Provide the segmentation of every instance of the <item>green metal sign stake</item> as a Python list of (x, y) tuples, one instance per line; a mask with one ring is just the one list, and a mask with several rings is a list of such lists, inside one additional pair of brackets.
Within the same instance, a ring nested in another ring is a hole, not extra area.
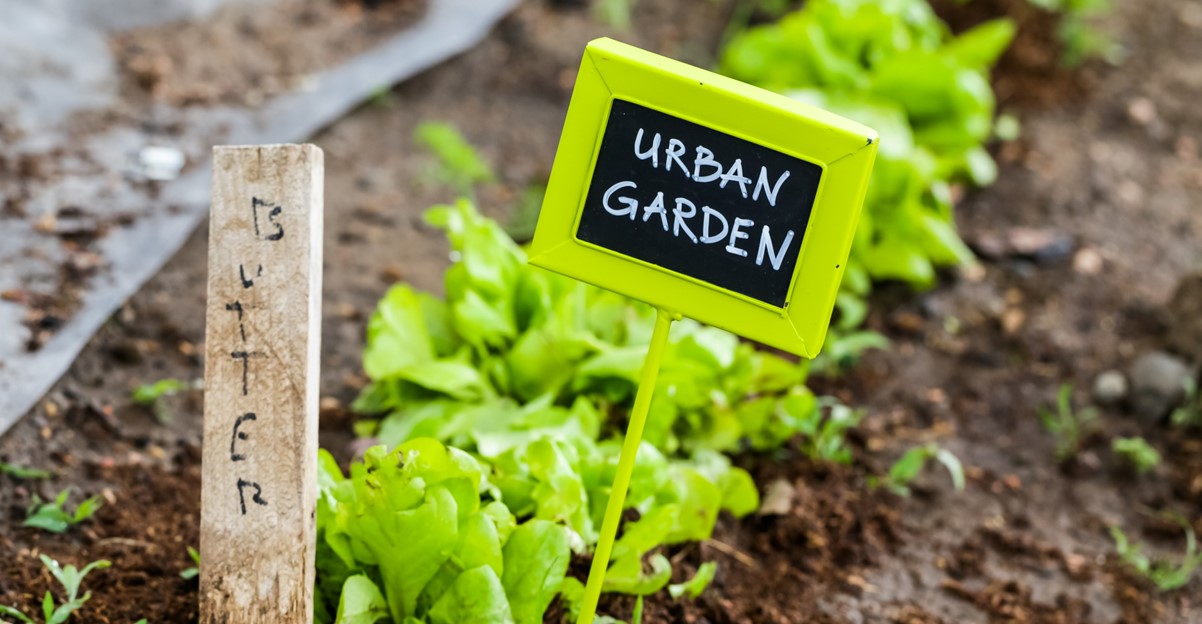
[(655, 306), (657, 317), (583, 597), (577, 624), (593, 623), (672, 321), (684, 316), (809, 359), (818, 355), (827, 331), (878, 148), (878, 133), (865, 126), (785, 97), (606, 38), (589, 42), (579, 70), (529, 257), (530, 263)]
[(624, 440), (615, 477), (611, 489), (597, 545), (591, 566), (577, 624), (589, 624), (593, 621), (622, 513), (627, 492), (634, 468), (637, 452), (640, 445), (649, 408), (654, 392), (664, 350), (672, 322), (681, 316), (658, 308), (656, 321), (647, 354), (641, 371), (639, 385)]

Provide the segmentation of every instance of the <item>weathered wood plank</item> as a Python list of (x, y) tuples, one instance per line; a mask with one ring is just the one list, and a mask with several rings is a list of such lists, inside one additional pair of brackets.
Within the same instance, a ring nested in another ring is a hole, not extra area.
[(313, 607), (317, 429), (322, 261), (323, 153), (313, 145), (214, 147), (213, 194), (209, 236), (209, 272), (206, 323), (205, 403), (202, 492), (200, 609), (202, 623), (311, 623)]

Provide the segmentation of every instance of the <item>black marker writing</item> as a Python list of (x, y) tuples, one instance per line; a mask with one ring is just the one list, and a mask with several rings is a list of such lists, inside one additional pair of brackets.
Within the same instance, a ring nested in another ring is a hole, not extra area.
[(284, 231), (281, 225), (275, 221), (275, 217), (282, 213), (282, 206), (272, 206), (267, 215), (268, 222), (276, 228), (276, 232), (263, 236), (259, 224), (259, 206), (267, 207), (271, 204), (252, 196), (252, 208), (254, 219), (254, 227), (256, 236), (271, 241), (279, 241), (284, 235)]
[(281, 225), (275, 222), (274, 217), (278, 216), (282, 211), (282, 207), (276, 206), (269, 212), (268, 217), (269, 222), (277, 228), (277, 232), (266, 236), (266, 239), (272, 241), (279, 241), (284, 235), (284, 231)]
[(238, 479), (237, 485), (238, 489), (241, 511), (241, 515), (246, 515), (247, 511), (244, 492), (244, 488), (249, 487), (253, 487), (255, 491), (252, 495), (252, 501), (256, 504), (267, 507), (268, 503), (262, 496), (262, 489), (257, 483), (246, 481), (242, 479)]
[(258, 356), (260, 354), (244, 351), (235, 351), (230, 353), (232, 358), (242, 360), (243, 367), (242, 374), (242, 392), (243, 396), (248, 396), (248, 378), (249, 358)]
[(239, 430), (241, 424), (247, 421), (254, 421), (258, 419), (255, 414), (249, 412), (238, 417), (233, 427), (233, 435), (231, 440), (230, 449), (231, 461), (241, 461), (245, 460), (245, 456), (236, 452), (236, 447), (237, 441), (241, 440), (245, 441), (249, 437), (247, 433)]
[(243, 322), (243, 307), (238, 300), (231, 304), (226, 304), (226, 311), (236, 311), (238, 316), (241, 338), (244, 343), (246, 340), (246, 334)]
[[(254, 284), (253, 279), (247, 279), (244, 266), (240, 264), (239, 266), (239, 270), (241, 282), (244, 289), (251, 288)], [(257, 271), (254, 277), (260, 277), (262, 274), (262, 266), (258, 265)]]

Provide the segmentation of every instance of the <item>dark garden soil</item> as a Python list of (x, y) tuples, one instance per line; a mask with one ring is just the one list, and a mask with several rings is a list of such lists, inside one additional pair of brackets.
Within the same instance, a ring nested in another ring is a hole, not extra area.
[[(879, 288), (869, 325), (894, 341), (891, 351), (869, 353), (844, 377), (814, 381), (818, 389), (869, 412), (854, 438), (857, 460), (853, 467), (817, 465), (793, 453), (740, 459), (778, 507), (775, 513), (721, 520), (714, 539), (668, 552), (682, 577), (706, 559), (720, 562), (713, 587), (694, 603), (655, 597), (646, 605), (644, 622), (1132, 623), (1202, 621), (1202, 580), (1165, 595), (1123, 571), (1107, 529), (1119, 524), (1156, 556), (1181, 556), (1182, 533), (1147, 510), (1174, 510), (1202, 524), (1202, 434), (1168, 427), (1141, 400), (1101, 406), (1101, 424), (1072, 465), (1059, 465), (1037, 415), (1064, 383), (1074, 383), (1077, 406), (1094, 402), (1089, 390), (1099, 372), (1130, 369), (1140, 356), (1159, 349), (1202, 365), (1202, 297), (1186, 294), (1169, 306), (1178, 282), (1202, 266), (1202, 64), (1202, 2), (1178, 0), (1125, 2), (1109, 23), (1131, 54), (1121, 67), (1090, 66), (1074, 73), (1056, 69), (1052, 31), (1042, 18), (1023, 13), (1024, 34), (996, 77), (1004, 108), (1023, 118), (1022, 139), (1000, 148), (1001, 176), (995, 187), (966, 195), (957, 211), (963, 235), (983, 259), (980, 266), (948, 272), (936, 288), (920, 295), (892, 285)], [(187, 622), (196, 620), (196, 583), (179, 577), (197, 540), (201, 398), (197, 391), (168, 398), (159, 417), (128, 399), (135, 386), (167, 377), (202, 378), (206, 230), (201, 228), (168, 266), (108, 322), (42, 403), (0, 441), (0, 461), (52, 469), (57, 477), (45, 483), (0, 476), (0, 603), (33, 608), (51, 581), (35, 557), (40, 552), (76, 565), (107, 557), (114, 566), (88, 578), (94, 594), (79, 622)], [(415, 125), (422, 120), (450, 120), (497, 166), (499, 178), (478, 197), (484, 211), (504, 219), (516, 214), (526, 187), (546, 179), (583, 42), (606, 31), (584, 9), (531, 0), (476, 49), (378, 98), (313, 139), (326, 151), (327, 223), (322, 365), (322, 444), (345, 458), (353, 454), (348, 405), (365, 381), (359, 368), (364, 327), (378, 297), (397, 279), (438, 292), (448, 253), (440, 236), (420, 223), (422, 209), (450, 198), (450, 191), (421, 182), (431, 162), (410, 140)], [(730, 7), (709, 2), (641, 0), (627, 41), (708, 66)], [(908, 500), (866, 487), (867, 475), (883, 473), (905, 449), (930, 440), (955, 452), (966, 463), (968, 488), (957, 494), (938, 471), (924, 475)], [(60, 537), (20, 527), (31, 493), (47, 498), (68, 485), (75, 501), (97, 493), (108, 501), (95, 519)], [(1108, 443), (1114, 435), (1142, 435), (1165, 454), (1161, 467), (1141, 478), (1123, 472)], [(1019, 3), (995, 0), (956, 10), (952, 22), (961, 27)], [(629, 619), (633, 600), (607, 596), (602, 610)], [(193, 84), (174, 84), (167, 93), (185, 93)], [(572, 569), (583, 577), (588, 561), (578, 560)], [(563, 618), (556, 605), (547, 621)]]

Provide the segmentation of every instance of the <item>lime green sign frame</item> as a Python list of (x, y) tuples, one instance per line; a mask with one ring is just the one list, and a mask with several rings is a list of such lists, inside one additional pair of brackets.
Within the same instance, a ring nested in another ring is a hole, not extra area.
[[(609, 39), (598, 39), (588, 44), (578, 74), (530, 254), (530, 263), (648, 303), (660, 309), (695, 319), (776, 348), (808, 358), (815, 357), (823, 344), (876, 154), (877, 134), (867, 127), (804, 103)], [(821, 180), (783, 308), (778, 307), (703, 281), (578, 239), (576, 234), (614, 98), (626, 100), (812, 163), (822, 168)]]
[[(877, 150), (877, 134), (869, 128), (797, 101), (608, 39), (598, 39), (586, 46), (529, 257), (530, 263), (648, 303), (657, 308), (657, 316), (582, 599), (577, 624), (592, 624), (600, 596), (671, 324), (683, 315), (810, 359), (818, 354), (824, 340)], [(579, 239), (577, 233), (614, 99), (631, 102), (817, 165), (822, 173), (784, 305), (779, 307), (704, 281)]]

